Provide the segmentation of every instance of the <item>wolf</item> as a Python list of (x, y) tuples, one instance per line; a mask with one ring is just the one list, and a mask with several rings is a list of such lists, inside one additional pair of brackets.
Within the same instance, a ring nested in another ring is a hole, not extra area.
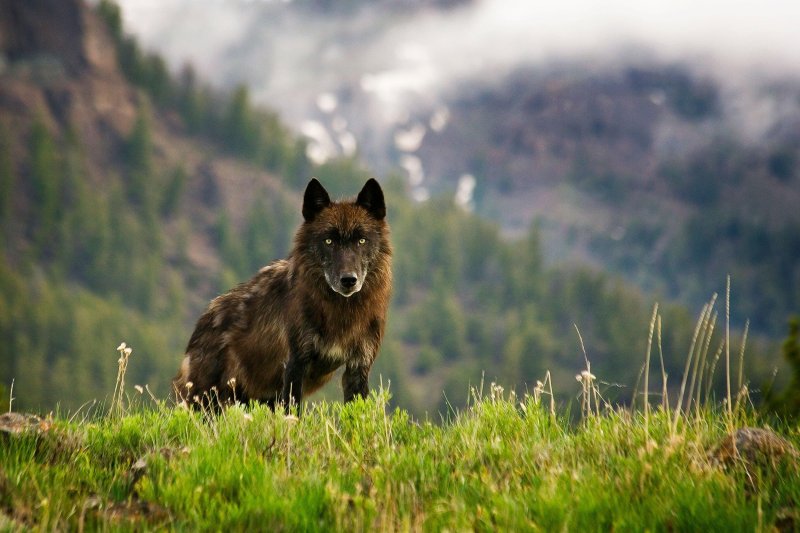
[(354, 200), (332, 201), (327, 191), (316, 178), (312, 178), (305, 189), (302, 208), (303, 221), (295, 234), (292, 250), (287, 258), (269, 263), (249, 280), (212, 300), (198, 320), (173, 385), (178, 401), (199, 407), (216, 409), (238, 402), (259, 401), (273, 408), (282, 401), (287, 413), (292, 405), (301, 410), (301, 400), (328, 382), (336, 370), (343, 366), (342, 385), (345, 402), (367, 395), (370, 369), (379, 351), (384, 333), (392, 283), (390, 235), (383, 192), (376, 179), (369, 179)]

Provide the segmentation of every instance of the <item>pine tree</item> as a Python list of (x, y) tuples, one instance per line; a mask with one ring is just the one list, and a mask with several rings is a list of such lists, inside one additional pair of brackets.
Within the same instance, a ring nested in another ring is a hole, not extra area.
[(178, 166), (170, 173), (160, 201), (160, 212), (162, 216), (174, 216), (177, 212), (186, 186), (187, 178), (187, 173), (183, 166)]
[(238, 235), (237, 235), (228, 215), (223, 211), (218, 218), (215, 229), (217, 245), (221, 256), (236, 277), (244, 277), (247, 273), (247, 265), (244, 252)]
[(791, 368), (792, 375), (791, 380), (788, 386), (781, 396), (775, 402), (778, 411), (795, 420), (800, 414), (800, 317), (794, 316), (789, 321), (789, 330), (788, 335), (782, 345), (782, 352), (784, 358)]
[(118, 41), (122, 39), (123, 35), (121, 10), (117, 4), (110, 0), (100, 0), (97, 9), (98, 14), (104, 19), (110, 31), (113, 38)]
[(228, 105), (224, 120), (224, 142), (231, 151), (252, 159), (257, 159), (260, 140), (259, 130), (253, 118), (253, 110), (249, 98), (249, 93), (246, 87), (242, 85), (236, 89)]
[(85, 215), (78, 212), (82, 197), (88, 194), (84, 180), (83, 157), (78, 136), (73, 128), (68, 128), (63, 156), (61, 201), (64, 214), (58, 228), (59, 234), (56, 258), (63, 268), (72, 271), (76, 265), (81, 264), (87, 259), (79, 250), (83, 236), (83, 230), (80, 223)]
[(153, 148), (152, 133), (149, 112), (145, 106), (138, 114), (134, 127), (125, 144), (125, 159), (128, 171), (127, 190), (127, 196), (129, 200), (138, 210), (138, 216), (145, 221), (148, 226), (154, 228), (156, 220), (156, 199), (159, 188), (154, 179)]
[(515, 251), (517, 256), (513, 266), (513, 292), (511, 296), (517, 303), (524, 305), (540, 299), (543, 289), (543, 258), (540, 241), (540, 231), (536, 223), (530, 227), (525, 239)]
[(165, 62), (160, 56), (151, 54), (144, 57), (143, 70), (143, 86), (155, 104), (163, 107), (169, 105), (173, 98), (174, 88), (170, 75)]
[(259, 197), (255, 201), (247, 215), (243, 237), (244, 243), (244, 253), (246, 257), (247, 272), (254, 272), (278, 256), (273, 248), (274, 237), (278, 228), (274, 210), (268, 208), (263, 198)]
[[(12, 196), (14, 189), (14, 178), (13, 163), (11, 157), (11, 148), (10, 139), (5, 121), (0, 121), (0, 226), (6, 227), (12, 215)], [(5, 237), (0, 232), (0, 238)]]
[(207, 121), (208, 106), (205, 98), (197, 83), (196, 73), (191, 65), (186, 65), (181, 72), (178, 90), (178, 106), (185, 125), (188, 131), (192, 133), (199, 133)]
[(61, 190), (61, 183), (54, 142), (50, 133), (41, 118), (37, 118), (32, 127), (30, 139), (30, 180), (32, 195), (32, 221), (33, 237), (39, 251), (45, 255), (49, 255), (57, 233), (57, 224), (59, 216), (59, 205)]
[(134, 127), (126, 141), (125, 148), (125, 157), (127, 166), (132, 173), (137, 173), (149, 176), (152, 172), (152, 135), (149, 114), (146, 109), (142, 109), (138, 113)]

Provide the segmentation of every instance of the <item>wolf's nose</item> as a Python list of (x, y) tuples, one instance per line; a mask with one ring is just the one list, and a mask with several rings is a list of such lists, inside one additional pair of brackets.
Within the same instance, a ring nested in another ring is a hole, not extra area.
[(357, 277), (353, 275), (346, 275), (341, 277), (340, 281), (343, 287), (348, 289), (352, 288), (356, 285), (357, 281)]

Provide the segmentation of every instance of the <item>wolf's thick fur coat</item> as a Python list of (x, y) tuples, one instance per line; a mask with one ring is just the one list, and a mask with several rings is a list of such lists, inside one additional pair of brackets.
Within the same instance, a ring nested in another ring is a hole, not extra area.
[(344, 366), (342, 381), (345, 402), (368, 393), (368, 376), (382, 341), (391, 289), (391, 249), (383, 192), (374, 179), (368, 181), (354, 201), (333, 202), (317, 179), (312, 179), (305, 192), (302, 211), (304, 220), (296, 233), (292, 250), (286, 259), (274, 261), (263, 268), (252, 278), (213, 300), (199, 319), (187, 346), (182, 365), (172, 384), (178, 399), (191, 404), (214, 407), (255, 400), (274, 406), (276, 402), (299, 405), (302, 398), (324, 385), (339, 367)]

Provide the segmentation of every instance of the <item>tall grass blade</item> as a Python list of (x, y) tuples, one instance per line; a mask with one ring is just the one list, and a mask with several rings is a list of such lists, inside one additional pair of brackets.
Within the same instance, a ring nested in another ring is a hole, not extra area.
[(697, 373), (698, 364), (705, 338), (708, 331), (708, 324), (712, 315), (716, 294), (715, 294), (709, 303), (705, 313), (701, 318), (699, 322), (699, 336), (693, 344), (694, 351), (691, 371), (689, 375), (690, 380), (688, 390), (688, 395), (686, 403), (686, 413), (690, 412), (692, 407), (693, 394)]
[[(701, 402), (701, 395), (703, 378), (707, 373), (708, 365), (706, 364), (708, 352), (715, 328), (718, 316), (718, 313), (715, 312), (713, 316), (709, 322), (704, 341), (698, 348), (700, 356), (698, 360), (699, 378), (698, 376), (695, 398), (695, 411), (696, 417), (699, 421), (700, 416)], [(709, 383), (712, 381), (709, 377)]]
[(749, 318), (745, 324), (742, 341), (740, 348), (739, 359), (739, 364), (737, 382), (737, 402), (736, 411), (738, 412), (741, 405), (741, 401), (747, 394), (746, 386), (743, 383), (743, 376), (744, 354), (748, 336), (749, 328)]
[(662, 341), (662, 319), (660, 314), (657, 320), (656, 334), (657, 338), (657, 345), (659, 353), (659, 358), (661, 370), (662, 384), (662, 410), (666, 415), (668, 428), (672, 429), (672, 413), (670, 407), (668, 391), (668, 376), (666, 372), (663, 354)]
[(726, 392), (728, 421), (729, 431), (733, 431), (733, 414), (732, 410), (730, 360), (730, 298), (731, 278), (730, 273), (727, 277), (726, 288), (726, 335), (725, 339), (726, 365)]
[(687, 382), (693, 358), (695, 347), (700, 330), (705, 317), (716, 298), (716, 294), (714, 294), (711, 301), (704, 305), (696, 325), (686, 362), (681, 384), (678, 400), (675, 411), (675, 415), (673, 419), (673, 434), (677, 429), (677, 425), (680, 418), (685, 392)]
[(705, 397), (705, 404), (708, 404), (711, 399), (711, 391), (713, 387), (713, 377), (715, 373), (716, 367), (718, 363), (724, 348), (724, 342), (720, 342), (716, 352), (710, 366), (709, 374), (710, 378), (709, 378), (706, 386)]
[(656, 302), (654, 306), (649, 328), (648, 343), (645, 362), (644, 385), (644, 402), (645, 424), (645, 433), (648, 444), (649, 442), (649, 385), (650, 363), (652, 344), (658, 312), (658, 303)]

